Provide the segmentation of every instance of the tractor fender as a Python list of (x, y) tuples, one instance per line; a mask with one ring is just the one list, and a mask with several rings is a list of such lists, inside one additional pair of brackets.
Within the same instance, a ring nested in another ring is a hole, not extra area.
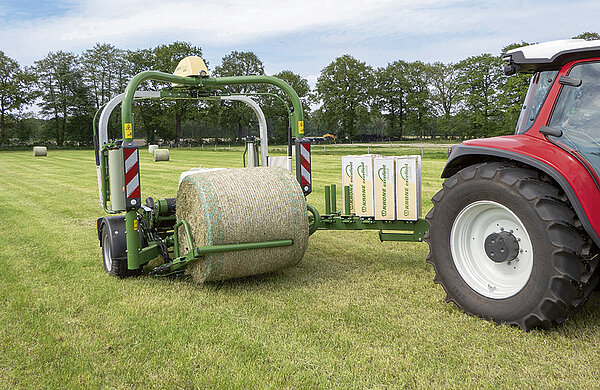
[[(441, 176), (443, 178), (448, 178), (467, 166), (488, 161), (515, 161), (529, 166), (550, 176), (561, 188), (565, 193), (584, 229), (596, 245), (600, 248), (600, 237), (596, 231), (600, 231), (600, 222), (597, 211), (597, 200), (600, 195), (593, 179), (586, 167), (566, 152), (547, 141), (543, 141), (538, 138), (533, 143), (538, 145), (523, 145), (531, 142), (532, 137), (524, 135), (517, 135), (468, 141), (453, 147)], [(552, 154), (565, 154), (557, 161), (552, 161)], [(515, 145), (515, 141), (519, 141), (519, 145)], [(572, 185), (575, 180), (576, 185)]]
[(115, 259), (127, 259), (126, 249), (127, 251), (125, 216), (126, 215), (115, 215), (99, 218), (97, 221), (97, 226), (98, 238), (100, 242), (100, 246), (102, 246), (102, 239), (103, 229), (108, 229), (111, 238), (111, 253)]

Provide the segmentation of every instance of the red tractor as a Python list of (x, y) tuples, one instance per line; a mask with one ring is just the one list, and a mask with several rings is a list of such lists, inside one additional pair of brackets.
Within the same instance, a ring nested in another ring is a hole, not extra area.
[(443, 286), (450, 301), (469, 314), (517, 326), (524, 330), (558, 324), (582, 307), (599, 280), (598, 261), (600, 238), (600, 41), (562, 40), (528, 46), (509, 51), (504, 57), (506, 74), (533, 73), (530, 84), (514, 135), (466, 141), (452, 149), (442, 177), (446, 179), (441, 190), (433, 197), (434, 208), (426, 215), (430, 228), (425, 238), (430, 247), (428, 261), (435, 268), (435, 282)]

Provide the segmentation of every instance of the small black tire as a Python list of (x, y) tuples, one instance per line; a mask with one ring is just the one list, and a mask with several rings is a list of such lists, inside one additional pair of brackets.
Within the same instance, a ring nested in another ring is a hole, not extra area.
[[(598, 281), (595, 272), (598, 260), (585, 254), (590, 244), (573, 209), (565, 202), (560, 190), (548, 182), (541, 179), (537, 171), (505, 162), (488, 162), (467, 167), (445, 181), (442, 188), (432, 199), (434, 206), (426, 217), (430, 227), (425, 236), (430, 248), (427, 262), (433, 265), (436, 275), (434, 281), (446, 290), (446, 302), (453, 302), (467, 314), (517, 326), (524, 330), (561, 323), (584, 303)], [(511, 234), (520, 246), (513, 263), (493, 261), (483, 238), (499, 233), (503, 225), (511, 226)], [(520, 226), (524, 231), (515, 232)]]
[[(128, 270), (126, 258), (114, 258), (112, 251), (113, 246), (112, 243), (113, 238), (111, 237), (110, 230), (105, 226), (102, 230), (102, 253), (104, 269), (109, 275), (121, 278), (138, 275), (141, 273), (141, 269), (137, 270)], [(124, 234), (118, 237), (124, 237)]]

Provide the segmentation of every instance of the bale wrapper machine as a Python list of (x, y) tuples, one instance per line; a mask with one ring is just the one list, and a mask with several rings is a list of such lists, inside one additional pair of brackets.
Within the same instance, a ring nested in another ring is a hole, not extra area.
[[(165, 262), (148, 272), (155, 275), (181, 274), (192, 265), (210, 255), (240, 251), (247, 252), (249, 258), (258, 250), (268, 251), (295, 245), (294, 237), (272, 240), (245, 241), (234, 237), (224, 244), (199, 245), (187, 220), (177, 218), (177, 198), (155, 199), (150, 197), (142, 204), (141, 190), (139, 148), (134, 142), (134, 122), (132, 112), (133, 102), (142, 99), (168, 100), (173, 99), (226, 99), (243, 101), (253, 109), (259, 119), (260, 135), (260, 166), (269, 167), (268, 140), (264, 115), (252, 97), (244, 94), (215, 93), (215, 87), (238, 85), (265, 84), (277, 87), (287, 97), (287, 102), (276, 95), (288, 108), (289, 119), (287, 156), (285, 168), (291, 174), (295, 148), (295, 186), (302, 195), (303, 216), (296, 225), (306, 228), (309, 235), (319, 230), (377, 230), (382, 241), (422, 241), (428, 225), (424, 218), (413, 221), (394, 220), (383, 221), (370, 217), (361, 217), (351, 212), (349, 186), (342, 189), (345, 193), (343, 210), (338, 210), (336, 185), (325, 187), (325, 212), (321, 213), (314, 207), (306, 204), (305, 197), (312, 192), (312, 179), (310, 141), (305, 137), (302, 104), (295, 91), (285, 81), (268, 76), (209, 77), (207, 68), (199, 57), (183, 59), (174, 74), (152, 71), (141, 72), (132, 78), (122, 95), (116, 97), (100, 109), (94, 119), (94, 137), (99, 189), (103, 209), (110, 215), (97, 219), (97, 230), (103, 256), (105, 270), (113, 276), (124, 277), (142, 274), (144, 265), (160, 256)], [(108, 140), (107, 124), (111, 111), (121, 103), (121, 122), (122, 140)], [(148, 80), (170, 84), (160, 91), (138, 91), (139, 86)], [(252, 171), (259, 160), (253, 156), (247, 169)], [(255, 155), (255, 143), (251, 143), (245, 153)], [(248, 274), (264, 272), (260, 265), (253, 268)], [(212, 197), (212, 193), (200, 193), (201, 197)], [(240, 193), (240, 200), (253, 194)], [(242, 193), (248, 189), (238, 188)]]

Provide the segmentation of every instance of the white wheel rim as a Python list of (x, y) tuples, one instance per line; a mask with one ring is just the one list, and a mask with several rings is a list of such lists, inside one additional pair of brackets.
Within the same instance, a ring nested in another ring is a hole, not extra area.
[(110, 241), (106, 235), (105, 234), (103, 241), (102, 249), (105, 268), (108, 273), (110, 273), (112, 269), (112, 258), (110, 245)]
[[(476, 292), (486, 297), (494, 299), (504, 299), (515, 295), (526, 285), (531, 275), (533, 266), (533, 249), (529, 235), (521, 220), (508, 208), (498, 203), (491, 201), (477, 201), (465, 207), (458, 215), (453, 224), (450, 235), (450, 244), (453, 261), (462, 279)], [(520, 250), (515, 260), (499, 263), (493, 261), (487, 256), (484, 245), (486, 237), (493, 233), (498, 233), (502, 231), (511, 232), (518, 240)]]

